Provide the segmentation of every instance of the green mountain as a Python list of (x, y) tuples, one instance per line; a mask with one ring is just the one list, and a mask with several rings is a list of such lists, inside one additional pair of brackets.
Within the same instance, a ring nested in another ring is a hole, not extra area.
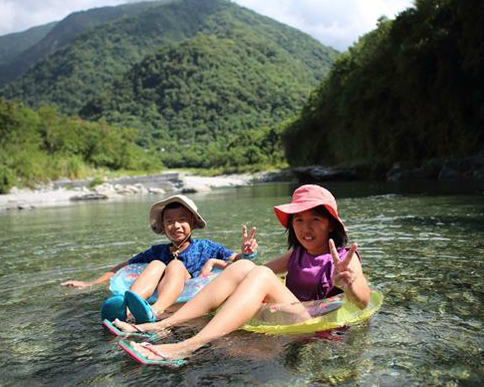
[(104, 7), (96, 8), (86, 11), (76, 12), (71, 14), (61, 21), (43, 26), (34, 28), (14, 36), (8, 35), (0, 38), (0, 59), (3, 47), (8, 54), (0, 64), (0, 86), (8, 84), (26, 72), (28, 68), (54, 52), (70, 44), (75, 39), (97, 26), (137, 14), (157, 5), (165, 3), (170, 0), (149, 2), (150, 1), (133, 4), (128, 4), (115, 7)]
[(155, 54), (148, 56), (129, 71), (109, 89), (105, 90), (82, 108), (80, 116), (92, 120), (104, 119), (108, 122), (140, 129), (144, 145), (166, 146), (169, 141), (182, 145), (198, 142), (209, 143), (243, 131), (271, 125), (291, 116), (304, 104), (315, 82), (315, 77), (306, 64), (272, 40), (261, 36), (240, 24), (222, 36), (201, 33), (190, 39), (164, 47)]
[(317, 164), (327, 165), (354, 164), (386, 169), (396, 162), (410, 166), (421, 166), (435, 158), (475, 155), (484, 151), (484, 54), (483, 46), (484, 28), (484, 3), (479, 0), (418, 0), (415, 7), (402, 12), (394, 21), (382, 19), (376, 30), (366, 35), (338, 59), (327, 78), (321, 83), (296, 121), (289, 125), (284, 136), (285, 150), (289, 163), (295, 166)]
[(7, 64), (24, 51), (35, 45), (45, 37), (55, 26), (58, 22), (53, 22), (41, 26), (33, 27), (22, 32), (8, 34), (6, 35), (0, 36), (0, 78), (1, 76), (1, 67)]
[(103, 24), (74, 39), (70, 44), (48, 56), (27, 71), (24, 75), (1, 90), (2, 96), (8, 99), (19, 99), (34, 107), (46, 104), (53, 104), (66, 114), (75, 114), (94, 96), (106, 89), (116, 77), (120, 76), (136, 63), (141, 61), (144, 56), (165, 45), (194, 37), (197, 33), (214, 34), (218, 36), (228, 36), (233, 29), (243, 25), (262, 39), (269, 39), (303, 63), (312, 76), (311, 86), (315, 84), (313, 79), (320, 80), (327, 71), (337, 53), (333, 50), (325, 47), (307, 35), (224, 0), (182, 0), (167, 4), (155, 6), (146, 11), (108, 23)]

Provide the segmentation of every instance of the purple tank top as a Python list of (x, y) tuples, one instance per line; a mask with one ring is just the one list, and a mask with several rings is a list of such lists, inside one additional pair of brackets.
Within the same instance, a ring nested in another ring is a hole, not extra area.
[[(342, 290), (334, 286), (332, 280), (334, 268), (333, 260), (330, 253), (315, 256), (310, 254), (303, 247), (299, 247), (294, 250), (289, 259), (287, 266), (286, 287), (301, 301), (318, 300), (333, 296), (342, 292)], [(349, 249), (349, 248), (339, 248), (338, 253), (341, 260)]]

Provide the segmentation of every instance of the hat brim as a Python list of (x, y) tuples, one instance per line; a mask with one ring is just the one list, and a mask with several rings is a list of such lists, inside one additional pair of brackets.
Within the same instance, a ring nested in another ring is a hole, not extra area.
[(176, 195), (163, 200), (158, 202), (154, 204), (151, 208), (149, 215), (150, 225), (153, 231), (158, 234), (163, 234), (164, 230), (161, 217), (162, 213), (166, 206), (172, 203), (179, 203), (189, 211), (191, 212), (194, 217), (193, 229), (201, 229), (205, 228), (206, 224), (205, 220), (201, 217), (193, 203), (190, 199), (186, 198), (182, 195)]

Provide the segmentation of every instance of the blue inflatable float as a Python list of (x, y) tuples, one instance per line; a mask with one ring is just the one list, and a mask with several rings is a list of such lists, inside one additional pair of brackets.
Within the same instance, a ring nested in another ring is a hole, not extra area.
[[(110, 280), (110, 284), (109, 288), (114, 297), (118, 295), (124, 296), (124, 293), (129, 289), (136, 279), (146, 267), (148, 264), (130, 264), (117, 271), (117, 272)], [(220, 269), (215, 269), (210, 275), (203, 277), (195, 277), (187, 281), (187, 282), (181, 295), (177, 298), (176, 303), (181, 303), (186, 302), (197, 294), (200, 290), (214, 279), (221, 271)], [(146, 300), (151, 304), (157, 300), (157, 295), (155, 293)]]

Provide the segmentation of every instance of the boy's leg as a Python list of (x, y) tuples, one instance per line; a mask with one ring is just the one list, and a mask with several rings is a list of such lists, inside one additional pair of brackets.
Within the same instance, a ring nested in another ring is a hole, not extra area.
[(156, 289), (158, 297), (156, 302), (152, 306), (153, 309), (159, 317), (163, 311), (174, 303), (183, 290), (187, 280), (190, 279), (190, 275), (183, 264), (183, 263), (178, 260), (173, 260), (167, 265), (163, 276)]
[(130, 290), (137, 294), (145, 299), (149, 298), (153, 294), (159, 283), (161, 279), (166, 268), (166, 266), (162, 261), (155, 260), (150, 262), (140, 275), (136, 278), (135, 282), (131, 285)]

